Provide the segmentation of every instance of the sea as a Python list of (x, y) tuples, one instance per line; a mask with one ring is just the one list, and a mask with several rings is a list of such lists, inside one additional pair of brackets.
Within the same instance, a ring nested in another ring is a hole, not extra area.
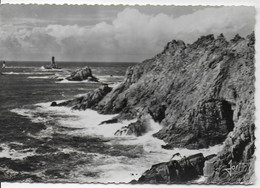
[(125, 121), (117, 123), (98, 125), (103, 121), (110, 119), (116, 115), (103, 115), (89, 109), (82, 111), (72, 110), (67, 107), (51, 107), (50, 104), (54, 101), (59, 102), (81, 96), (99, 87), (101, 83), (82, 81), (68, 81), (64, 79), (77, 69), (89, 66), (93, 74), (102, 82), (114, 87), (123, 80), (127, 67), (136, 65), (136, 63), (119, 62), (59, 62), (58, 65), (63, 69), (43, 69), (49, 62), (7, 62), (6, 68), (0, 68), (0, 182), (17, 182), (66, 183), (128, 183), (133, 180), (137, 180), (140, 176), (154, 164), (169, 161), (174, 153), (179, 152), (183, 157), (200, 152), (206, 155), (214, 153), (222, 149), (222, 144), (207, 149), (197, 150), (190, 150), (183, 148), (177, 148), (170, 150), (163, 149), (164, 142), (152, 136), (163, 127), (159, 124), (150, 119), (150, 132), (138, 137), (126, 135), (117, 136), (113, 134), (120, 128), (136, 120)]

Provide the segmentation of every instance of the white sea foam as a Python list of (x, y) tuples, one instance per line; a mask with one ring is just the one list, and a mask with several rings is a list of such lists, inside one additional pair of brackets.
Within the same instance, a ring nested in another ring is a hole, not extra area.
[[(175, 148), (171, 150), (164, 150), (161, 146), (166, 144), (165, 142), (152, 136), (155, 133), (159, 131), (162, 127), (160, 124), (155, 122), (151, 119), (150, 122), (150, 131), (141, 137), (129, 136), (122, 137), (113, 135), (117, 130), (137, 120), (125, 121), (118, 123), (98, 125), (103, 121), (108, 120), (116, 116), (117, 115), (105, 115), (99, 114), (95, 111), (88, 109), (85, 111), (72, 110), (67, 107), (51, 107), (49, 103), (40, 103), (36, 105), (36, 109), (31, 110), (19, 109), (14, 109), (12, 111), (28, 117), (34, 121), (47, 122), (51, 120), (56, 121), (55, 125), (74, 129), (67, 129), (67, 134), (72, 135), (85, 137), (89, 136), (101, 136), (110, 138), (110, 141), (105, 143), (112, 145), (110, 146), (121, 144), (123, 149), (125, 145), (131, 145), (144, 149), (141, 151), (138, 149), (128, 151), (138, 155), (138, 158), (133, 158), (125, 156), (114, 156), (103, 154), (93, 154), (95, 161), (92, 163), (81, 165), (77, 170), (72, 172), (71, 179), (80, 182), (105, 182), (103, 183), (113, 182), (117, 183), (122, 182), (128, 182), (134, 179), (138, 179), (144, 171), (150, 168), (154, 164), (162, 162), (166, 162), (170, 160), (173, 154), (180, 153), (181, 157), (201, 153), (205, 156), (212, 154), (217, 154), (222, 149), (223, 145), (218, 145), (205, 149), (193, 150), (182, 148)], [(53, 131), (52, 127), (49, 127), (39, 133), (38, 137), (47, 137), (51, 135)], [(91, 177), (83, 175), (87, 172), (99, 173), (97, 177)], [(65, 153), (75, 152), (75, 149), (67, 149), (61, 151)], [(46, 115), (40, 119), (36, 114), (41, 113)], [(178, 156), (172, 159), (179, 159)]]
[[(112, 144), (117, 143), (127, 145), (142, 145), (143, 149), (148, 153), (161, 154), (165, 154), (166, 158), (164, 158), (166, 161), (169, 160), (174, 153), (180, 153), (182, 157), (187, 156), (201, 152), (205, 156), (218, 153), (223, 147), (223, 144), (216, 145), (205, 149), (194, 149), (194, 150), (183, 148), (175, 148), (171, 150), (164, 150), (161, 146), (166, 144), (164, 141), (154, 137), (152, 135), (160, 130), (162, 127), (160, 124), (155, 122), (151, 119), (150, 122), (150, 131), (142, 136), (138, 137), (132, 136), (128, 136), (122, 137), (114, 136), (114, 133), (121, 128), (131, 123), (137, 121), (134, 119), (130, 121), (125, 121), (117, 123), (98, 125), (103, 121), (111, 119), (117, 115), (104, 115), (100, 114), (93, 110), (88, 109), (85, 111), (72, 110), (67, 107), (51, 107), (49, 103), (39, 103), (37, 108), (33, 110), (25, 109), (16, 109), (10, 110), (21, 115), (29, 117), (33, 122), (44, 122), (55, 119), (56, 117), (57, 124), (59, 126), (78, 129), (70, 132), (70, 134), (74, 134), (80, 136), (94, 135), (99, 136), (110, 137), (114, 137), (115, 139), (111, 141)], [(33, 114), (39, 112), (50, 114), (44, 117), (40, 117)], [(177, 155), (174, 159), (179, 159)], [(67, 114), (67, 118), (63, 116)], [(57, 118), (60, 114), (61, 118)], [(57, 102), (63, 102), (62, 100)], [(52, 117), (53, 114), (55, 117)]]
[(7, 66), (4, 68), (15, 69), (34, 69), (37, 67), (23, 66)]
[(42, 72), (4, 72), (1, 74), (8, 75), (49, 75), (54, 73)]
[(88, 109), (84, 111), (72, 110), (70, 108), (66, 107), (52, 107), (51, 108), (50, 103), (40, 103), (36, 105), (38, 106), (37, 111), (40, 111), (45, 113), (54, 114), (57, 116), (67, 114), (70, 118), (58, 118), (57, 121), (57, 125), (64, 127), (71, 128), (76, 128), (81, 130), (75, 130), (69, 134), (73, 134), (81, 136), (92, 135), (108, 137), (114, 137), (114, 133), (119, 129), (137, 120), (125, 121), (121, 123), (108, 124), (98, 125), (103, 121), (105, 121), (111, 119), (117, 115), (118, 114), (112, 115), (104, 115), (100, 114), (94, 110)]
[(105, 78), (124, 78), (124, 76), (112, 75), (98, 75), (98, 78), (102, 79)]
[(53, 77), (47, 76), (30, 76), (27, 78), (32, 79), (48, 79)]
[[(0, 151), (0, 158), (5, 158), (3, 157), (7, 158), (16, 159), (21, 159), (19, 160), (26, 158), (26, 157), (35, 155), (35, 150), (37, 149), (26, 149), (18, 151), (14, 149), (12, 149), (6, 144), (1, 144), (0, 146), (2, 149), (2, 151)], [(16, 144), (19, 145), (19, 143)], [(15, 144), (14, 142), (13, 144)]]
[[(104, 154), (99, 154), (93, 153), (89, 155), (92, 155), (94, 163), (87, 163), (79, 167), (74, 171), (72, 172), (71, 177), (78, 182), (83, 183), (87, 182), (92, 183), (90, 182), (109, 183), (127, 183), (134, 179), (138, 179), (145, 170), (150, 167), (150, 164), (143, 160), (145, 158), (139, 158), (137, 161), (136, 158), (129, 158), (125, 156), (112, 156)], [(96, 173), (99, 175), (95, 177), (88, 177), (83, 175), (87, 172)], [(152, 162), (154, 161), (149, 161)]]
[(66, 69), (47, 69), (43, 66), (41, 66), (40, 69), (41, 71), (54, 72), (62, 72)]
[[(160, 130), (162, 127), (160, 124), (155, 122), (151, 119), (150, 122), (150, 131), (144, 135), (139, 137), (132, 137), (127, 139), (117, 140), (113, 142), (119, 142), (120, 144), (131, 145), (141, 145), (146, 153), (147, 151), (146, 157), (150, 160), (145, 162), (152, 164), (169, 161), (172, 159), (173, 160), (178, 160), (185, 156), (189, 156), (194, 154), (201, 153), (205, 156), (211, 155), (212, 154), (216, 154), (220, 151), (221, 151), (224, 145), (222, 144), (217, 145), (204, 149), (193, 149), (179, 148), (175, 148), (168, 150), (162, 148), (162, 144), (163, 145), (167, 144), (164, 141), (154, 137), (152, 135)], [(176, 154), (174, 153), (179, 153), (180, 155), (172, 158), (173, 154)], [(154, 163), (150, 163), (149, 161), (154, 161)]]
[(129, 182), (134, 179), (138, 179), (141, 175), (150, 166), (146, 164), (148, 163), (143, 163), (143, 162), (142, 158), (138, 160), (122, 156), (117, 157), (113, 156), (114, 157), (103, 155), (95, 155), (97, 156), (93, 159), (96, 159), (94, 160), (101, 164), (97, 166), (95, 164), (92, 169), (99, 172), (99, 176), (96, 180), (97, 182), (106, 183), (125, 183)]
[(44, 117), (41, 117), (35, 113), (37, 113), (37, 111), (30, 109), (26, 109), (16, 108), (11, 110), (10, 111), (17, 114), (18, 114), (22, 116), (28, 117), (32, 122), (37, 123), (43, 123), (49, 120), (50, 119), (48, 119)]
[(114, 79), (112, 80), (118, 79), (122, 79), (125, 77), (123, 76), (118, 76), (104, 75), (100, 75), (98, 76), (97, 76), (100, 81), (106, 81), (111, 80)]
[[(81, 97), (86, 95), (86, 93), (82, 93), (84, 94), (79, 94), (75, 95), (76, 98)], [(82, 89), (77, 89), (80, 90), (87, 90), (84, 88), (80, 88)]]
[(121, 83), (122, 82), (117, 82), (115, 83), (109, 84), (110, 87), (114, 88), (118, 87)]
[(204, 182), (208, 179), (206, 178), (208, 177), (202, 176), (198, 179), (196, 181), (195, 179), (193, 183), (199, 184), (204, 183), (206, 183)]
[[(34, 122), (45, 122), (56, 119), (58, 127), (59, 126), (70, 128), (76, 128), (80, 130), (75, 130), (69, 133), (81, 136), (94, 135), (108, 137), (114, 137), (115, 139), (111, 141), (113, 145), (114, 144), (135, 145), (142, 145), (145, 151), (151, 153), (163, 153), (167, 155), (169, 161), (171, 157), (174, 153), (180, 153), (182, 157), (187, 156), (201, 152), (205, 156), (218, 153), (223, 147), (223, 144), (216, 145), (205, 149), (197, 149), (175, 148), (171, 150), (164, 150), (161, 146), (166, 144), (164, 141), (154, 137), (152, 135), (160, 130), (162, 127), (160, 124), (155, 122), (151, 119), (149, 125), (150, 123), (150, 131), (142, 136), (138, 137), (132, 136), (126, 136), (122, 137), (114, 136), (114, 133), (121, 128), (131, 123), (137, 121), (134, 119), (130, 121), (125, 121), (117, 123), (98, 125), (103, 121), (111, 119), (117, 115), (104, 115), (100, 114), (93, 110), (88, 109), (85, 111), (72, 110), (67, 107), (51, 107), (50, 104), (52, 103), (39, 103), (37, 108), (33, 110), (27, 109), (15, 109), (11, 110), (11, 111), (21, 115), (26, 116)], [(34, 113), (38, 113), (40, 112), (50, 114), (43, 117), (39, 117), (39, 115)], [(177, 155), (174, 159), (180, 159)], [(67, 119), (63, 116), (67, 114)], [(60, 114), (62, 117), (58, 118)], [(59, 103), (64, 101), (58, 101)], [(52, 117), (53, 114), (56, 117)]]
[(78, 83), (98, 83), (96, 82), (86, 80), (80, 81), (70, 81), (66, 79), (62, 78), (64, 80), (54, 82), (57, 83), (69, 84)]
[[(117, 82), (121, 80), (123, 80), (124, 76), (118, 76), (102, 75), (97, 75), (98, 80), (101, 82), (113, 85), (114, 84), (119, 84), (114, 82)], [(98, 83), (96, 82), (86, 80), (78, 81), (70, 81), (65, 78), (69, 76), (70, 75), (65, 75), (67, 76), (60, 77), (61, 81), (57, 81), (56, 83), (71, 83), (69, 84), (74, 83)]]
[(26, 109), (16, 108), (11, 110), (10, 111), (17, 114), (18, 114), (22, 116), (23, 116), (30, 118), (33, 122), (33, 114), (31, 109)]

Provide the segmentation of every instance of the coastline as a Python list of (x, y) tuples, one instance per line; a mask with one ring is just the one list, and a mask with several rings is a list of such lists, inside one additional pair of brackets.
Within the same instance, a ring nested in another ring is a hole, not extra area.
[[(222, 174), (218, 176), (212, 170), (209, 176), (211, 183), (227, 181), (221, 169), (226, 167), (229, 160), (241, 161), (248, 160), (252, 163), (251, 158), (254, 152), (254, 126), (252, 117), (254, 106), (253, 94), (254, 90), (254, 32), (245, 38), (236, 35), (230, 42), (221, 34), (215, 38), (213, 35), (202, 36), (192, 44), (187, 45), (182, 41), (174, 40), (168, 43), (162, 52), (151, 59), (146, 60), (142, 63), (133, 67), (128, 67), (124, 81), (111, 91), (103, 92), (104, 88), (99, 89), (82, 97), (58, 105), (71, 107), (76, 110), (85, 110), (89, 108), (103, 114), (119, 114), (109, 120), (114, 121), (128, 120), (137, 118), (137, 121), (126, 126), (123, 131), (130, 134), (145, 135), (149, 126), (149, 117), (155, 121), (162, 124), (163, 128), (153, 135), (163, 140), (167, 143), (161, 147), (168, 149), (179, 147), (193, 149), (207, 148), (224, 142), (224, 147), (221, 151), (216, 153), (212, 160), (219, 163), (212, 163), (210, 168), (215, 168), (215, 172)], [(156, 171), (156, 164), (151, 170), (156, 172), (151, 172), (148, 178), (144, 177), (138, 180), (139, 183), (166, 183), (169, 175)], [(196, 160), (211, 160), (206, 156), (199, 158), (195, 155), (188, 160), (195, 160), (194, 165), (182, 166), (182, 170), (186, 168), (192, 168), (197, 165)], [(189, 179), (181, 181), (189, 181), (203, 174), (204, 163)], [(250, 174), (245, 167), (241, 172), (240, 176)], [(241, 127), (246, 131), (241, 134), (247, 135), (240, 139)], [(163, 176), (159, 181), (153, 179), (158, 176)], [(240, 72), (245, 77), (241, 79), (237, 72)], [(233, 139), (237, 140), (235, 146), (232, 145)], [(241, 153), (244, 147), (246, 147), (245, 153)], [(223, 154), (226, 158), (224, 163), (222, 158)], [(180, 182), (173, 179), (171, 183)], [(233, 182), (240, 181), (234, 178)], [(234, 80), (239, 80), (235, 85)], [(181, 159), (178, 163), (183, 163)], [(223, 166), (218, 169), (218, 165)]]

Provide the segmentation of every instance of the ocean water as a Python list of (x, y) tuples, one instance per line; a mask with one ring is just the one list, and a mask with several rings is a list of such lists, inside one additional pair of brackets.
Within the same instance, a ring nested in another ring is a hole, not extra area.
[[(127, 125), (135, 120), (106, 125), (99, 125), (100, 122), (110, 119), (116, 115), (102, 115), (92, 110), (80, 111), (74, 111), (66, 107), (50, 107), (51, 101), (58, 101), (70, 99), (79, 96), (100, 86), (100, 84), (88, 82), (71, 82), (64, 80), (58, 82), (57, 78), (64, 78), (69, 75), (72, 71), (85, 66), (90, 66), (93, 74), (103, 82), (114, 85), (123, 80), (125, 72), (128, 66), (134, 65), (136, 63), (83, 63), (62, 62), (58, 65), (64, 68), (60, 70), (46, 70), (41, 67), (48, 62), (7, 62), (7, 68), (0, 70), (0, 175), (0, 182), (64, 182), (89, 183), (93, 182), (108, 183), (126, 183), (139, 178), (144, 171), (148, 169), (154, 164), (170, 160), (172, 154), (178, 152), (184, 155), (198, 154), (198, 150), (177, 149), (171, 150), (165, 150), (160, 147), (165, 144), (163, 141), (152, 137), (152, 134), (160, 130), (161, 126), (152, 120), (150, 122), (150, 132), (141, 137), (127, 136), (114, 136), (115, 132), (122, 127)], [(200, 152), (207, 154), (215, 153), (221, 149), (221, 144), (208, 149), (200, 150)]]

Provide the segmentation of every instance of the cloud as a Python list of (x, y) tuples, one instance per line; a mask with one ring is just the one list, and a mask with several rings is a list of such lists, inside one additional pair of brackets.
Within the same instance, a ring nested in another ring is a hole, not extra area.
[(13, 59), (18, 60), (22, 58), (38, 60), (45, 60), (54, 55), (61, 60), (90, 61), (140, 61), (153, 56), (161, 51), (166, 43), (174, 39), (181, 39), (188, 43), (192, 42), (202, 35), (213, 34), (217, 35), (222, 33), (229, 39), (238, 33), (244, 36), (250, 33), (254, 30), (255, 18), (255, 10), (251, 7), (222, 7), (214, 8), (212, 7), (199, 10), (190, 14), (184, 15), (176, 18), (162, 13), (155, 15), (147, 15), (134, 8), (127, 8), (118, 13), (117, 17), (111, 23), (101, 22), (97, 24), (84, 26), (51, 24), (45, 27), (17, 27), (16, 29), (6, 26), (0, 34), (0, 52), (8, 59)]

